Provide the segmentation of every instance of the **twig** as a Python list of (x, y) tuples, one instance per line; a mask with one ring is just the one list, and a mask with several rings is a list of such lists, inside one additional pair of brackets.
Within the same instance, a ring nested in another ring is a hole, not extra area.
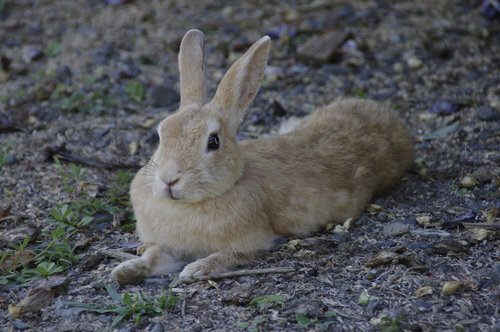
[(185, 294), (183, 298), (183, 300), (181, 308), (181, 317), (185, 318), (185, 312), (186, 308), (187, 296), (189, 295)]
[(70, 151), (69, 151), (63, 146), (61, 147), (50, 147), (46, 149), (47, 156), (47, 160), (52, 160), (54, 156), (57, 156), (60, 160), (68, 162), (72, 162), (83, 165), (93, 167), (110, 170), (117, 169), (138, 169), (141, 167), (135, 164), (115, 163), (111, 163), (107, 162), (94, 158), (88, 158), (81, 156), (75, 155)]
[(184, 282), (189, 283), (200, 281), (215, 280), (220, 279), (237, 277), (253, 275), (268, 274), (277, 274), (294, 272), (295, 270), (292, 268), (284, 268), (279, 267), (275, 268), (253, 269), (248, 269), (225, 272), (212, 275), (196, 277), (192, 279), (188, 280), (184, 280)]
[(355, 316), (347, 314), (337, 310), (328, 308), (330, 309), (327, 310), (330, 311), (334, 313), (339, 316), (346, 318), (348, 318), (354, 320), (359, 320), (360, 317), (359, 316)]
[(110, 257), (117, 258), (117, 259), (126, 260), (138, 258), (140, 256), (138, 256), (124, 252), (119, 250), (113, 249), (104, 249), (100, 251), (100, 252)]
[(486, 222), (480, 223), (470, 223), (462, 222), (463, 226), (467, 228), (471, 228), (476, 227), (491, 230), (500, 230), (500, 224), (494, 223), (484, 223)]

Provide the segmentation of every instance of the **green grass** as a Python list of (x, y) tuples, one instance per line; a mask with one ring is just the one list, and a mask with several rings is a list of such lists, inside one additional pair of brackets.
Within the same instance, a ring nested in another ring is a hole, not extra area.
[(46, 57), (51, 58), (58, 56), (61, 52), (62, 54), (63, 47), (61, 43), (53, 41), (46, 46), (44, 50), (44, 53)]
[(132, 319), (138, 325), (142, 316), (152, 316), (161, 315), (174, 307), (177, 301), (177, 298), (171, 290), (164, 290), (158, 297), (152, 298), (148, 297), (139, 291), (133, 294), (126, 292), (122, 294), (118, 293), (114, 288), (106, 284), (104, 286), (114, 303), (112, 305), (104, 306), (96, 304), (90, 304), (78, 302), (69, 303), (72, 306), (77, 307), (89, 311), (99, 313), (114, 313), (116, 316), (107, 330), (111, 330), (121, 322), (126, 319)]
[(12, 143), (10, 142), (5, 143), (7, 144), (2, 144), (0, 147), (0, 169), (2, 169), (5, 165), (8, 159), (9, 154), (12, 149)]
[(260, 309), (266, 309), (273, 306), (273, 305), (277, 304), (282, 308), (283, 308), (285, 299), (283, 296), (277, 295), (262, 295), (264, 296), (259, 296), (253, 299), (249, 302), (249, 306), (254, 306)]
[(19, 243), (14, 243), (0, 254), (0, 285), (12, 283), (23, 283), (38, 278), (46, 278), (52, 275), (65, 272), (79, 260), (80, 256), (75, 251), (74, 247), (78, 234), (91, 233), (96, 213), (112, 222), (116, 213), (125, 213), (125, 221), (122, 227), (132, 228), (133, 215), (128, 198), (128, 188), (134, 173), (126, 171), (118, 171), (110, 185), (103, 194), (93, 197), (87, 194), (85, 189), (88, 184), (88, 174), (86, 170), (75, 164), (64, 165), (55, 157), (55, 167), (61, 179), (62, 188), (68, 198), (57, 203), (48, 212), (49, 221), (48, 230), (43, 232), (34, 242), (30, 237), (26, 237)]
[(141, 101), (144, 99), (145, 93), (145, 89), (143, 84), (139, 81), (129, 81), (125, 86), (125, 90), (130, 99), (137, 101)]

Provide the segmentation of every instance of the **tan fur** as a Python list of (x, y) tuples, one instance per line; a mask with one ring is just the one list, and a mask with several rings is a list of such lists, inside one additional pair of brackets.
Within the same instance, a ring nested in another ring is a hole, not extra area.
[[(160, 143), (151, 163), (138, 172), (131, 186), (131, 197), (137, 221), (137, 230), (140, 240), (149, 247), (142, 257), (122, 263), (113, 270), (112, 277), (120, 283), (137, 282), (148, 276), (178, 270), (183, 261), (191, 262), (182, 271), (179, 278), (186, 280), (197, 276), (216, 273), (246, 262), (260, 252), (270, 249), (275, 239), (281, 235), (306, 235), (319, 230), (328, 222), (341, 222), (350, 217), (357, 217), (374, 194), (381, 194), (394, 186), (413, 160), (412, 140), (406, 129), (388, 109), (372, 101), (355, 99), (340, 100), (318, 110), (307, 117), (290, 133), (272, 138), (236, 142), (235, 134), (245, 110), (257, 93), (261, 76), (267, 61), (270, 41), (265, 37), (254, 44), (245, 55), (232, 66), (221, 82), (213, 100), (205, 105), (181, 104), (179, 111), (165, 119), (159, 127)], [(183, 41), (185, 51), (182, 57), (189, 57), (189, 48), (200, 48), (203, 42), (199, 32), (189, 31)], [(214, 129), (219, 134), (221, 145), (218, 151), (206, 151), (207, 138)], [(186, 76), (191, 71), (181, 70), (181, 81), (204, 85), (202, 75)], [(174, 179), (178, 181), (171, 187), (172, 197), (166, 194), (165, 184)], [(200, 100), (188, 94), (184, 100)], [(195, 65), (199, 58), (184, 61)]]

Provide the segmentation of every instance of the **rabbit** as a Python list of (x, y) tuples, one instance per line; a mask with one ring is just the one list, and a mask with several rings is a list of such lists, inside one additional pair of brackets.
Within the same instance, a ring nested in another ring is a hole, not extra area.
[(292, 131), (275, 137), (237, 141), (236, 135), (246, 110), (257, 94), (270, 49), (270, 38), (266, 35), (253, 44), (243, 56), (232, 65), (220, 82), (212, 100), (207, 101), (204, 62), (204, 34), (195, 28), (186, 33), (181, 42), (179, 56), (180, 80), (180, 109), (162, 120), (158, 126), (159, 144), (149, 163), (138, 171), (131, 185), (130, 195), (137, 222), (137, 234), (146, 248), (142, 256), (123, 262), (113, 269), (111, 277), (120, 284), (136, 283), (150, 276), (181, 271), (178, 278), (183, 282), (202, 276), (211, 276), (242, 264), (271, 249), (275, 240), (288, 235), (304, 236), (320, 230), (328, 223), (340, 223), (360, 215), (373, 196), (382, 194), (395, 185), (413, 161), (413, 145), (410, 133), (390, 110), (373, 101), (357, 99), (341, 99), (321, 108), (302, 119)]

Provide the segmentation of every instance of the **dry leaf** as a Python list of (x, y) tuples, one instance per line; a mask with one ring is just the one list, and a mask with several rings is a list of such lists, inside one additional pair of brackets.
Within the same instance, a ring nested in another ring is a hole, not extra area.
[(395, 252), (387, 250), (382, 250), (382, 251), (378, 253), (369, 260), (366, 264), (369, 267), (375, 267), (383, 265), (392, 264), (396, 264), (400, 263), (405, 264), (409, 262), (409, 257), (406, 255), (399, 254)]
[(8, 310), (10, 315), (16, 319), (21, 317), (28, 313), (32, 313), (37, 312), (50, 305), (56, 296), (67, 291), (69, 284), (69, 278), (65, 277), (53, 277), (41, 283), (33, 289), (29, 290), (27, 296), (20, 302), (16, 305), (10, 304)]
[(156, 120), (152, 118), (149, 118), (144, 121), (145, 122), (140, 123), (140, 126), (143, 128), (148, 129), (152, 127), (157, 121)]
[(442, 291), (442, 295), (446, 296), (450, 295), (454, 293), (460, 289), (461, 285), (461, 283), (457, 281), (447, 281), (443, 286)]
[(139, 145), (138, 141), (133, 141), (129, 143), (129, 154), (131, 155), (135, 155), (137, 153)]
[(469, 230), (472, 239), (477, 241), (481, 241), (487, 238), (491, 231), (487, 230), (483, 228), (471, 228)]
[(426, 295), (432, 295), (433, 293), (432, 287), (430, 286), (423, 286), (415, 291), (414, 295), (417, 297), (422, 297)]

